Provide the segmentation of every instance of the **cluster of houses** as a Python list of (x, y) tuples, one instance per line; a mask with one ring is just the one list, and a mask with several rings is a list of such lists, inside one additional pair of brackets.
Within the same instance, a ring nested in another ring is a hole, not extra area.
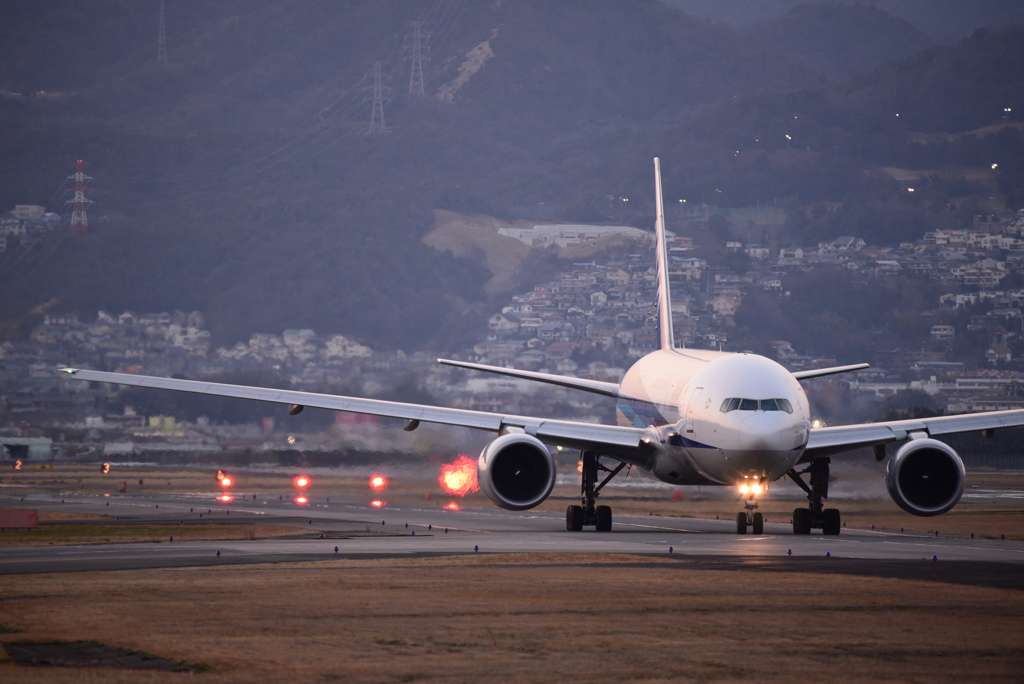
[[(786, 247), (774, 251), (760, 245), (729, 242), (725, 249), (746, 252), (752, 267), (742, 274), (694, 255), (691, 238), (672, 237), (669, 242), (669, 266), (677, 340), (691, 347), (727, 349), (735, 315), (746, 294), (756, 290), (784, 294), (782, 280), (788, 273), (824, 268), (847, 269), (872, 278), (904, 273), (919, 274), (950, 285), (953, 291), (941, 297), (938, 306), (955, 309), (983, 304), (986, 311), (970, 317), (966, 331), (944, 322), (931, 327), (928, 352), (897, 350), (882, 364), (890, 370), (875, 369), (841, 379), (850, 390), (879, 396), (916, 388), (947, 398), (950, 407), (1015, 406), (1017, 383), (1024, 379), (1005, 365), (1014, 360), (1010, 347), (1022, 329), (1024, 289), (996, 289), (1024, 260), (1024, 212), (1005, 218), (980, 217), (971, 230), (937, 230), (894, 249), (874, 249), (855, 236), (843, 236), (812, 248)], [(310, 330), (288, 330), (281, 334), (258, 334), (231, 347), (214, 349), (200, 313), (100, 314), (88, 323), (73, 315), (47, 315), (26, 341), (0, 344), (0, 412), (36, 411), (75, 414), (98, 410), (117, 388), (59, 381), (53, 369), (66, 365), (163, 376), (216, 377), (240, 371), (267, 372), (297, 388), (320, 392), (344, 387), (370, 397), (410, 377), (448, 405), (529, 413), (588, 415), (595, 420), (608, 420), (598, 405), (562, 391), (534, 393), (530, 384), (506, 378), (480, 378), (437, 365), (428, 355), (375, 351), (342, 335), (321, 336)], [(514, 297), (488, 319), (486, 335), (459, 356), (465, 360), (615, 381), (631, 362), (657, 346), (656, 275), (649, 233), (637, 230), (631, 253), (572, 264), (552, 279)], [(533, 244), (574, 244), (599, 239), (609, 232), (623, 236), (624, 227), (587, 231), (584, 225), (536, 226), (511, 236)], [(980, 330), (989, 332), (988, 368), (974, 370), (947, 359), (942, 349), (961, 334)], [(837, 360), (801, 354), (781, 339), (772, 343), (776, 358), (793, 371), (835, 365)], [(17, 207), (17, 226), (46, 224), (42, 207)], [(3, 228), (16, 225), (4, 217)]]
[(29, 247), (39, 242), (60, 223), (61, 217), (57, 214), (45, 211), (45, 207), (38, 205), (16, 205), (13, 210), (0, 214), (0, 253), (18, 247)]
[(988, 216), (978, 216), (977, 230), (938, 230), (926, 233), (918, 242), (904, 242), (897, 248), (880, 248), (867, 246), (862, 239), (852, 236), (844, 236), (820, 243), (816, 249), (793, 247), (781, 248), (773, 271), (780, 274), (826, 267), (840, 267), (872, 277), (883, 277), (896, 274), (920, 274), (943, 283), (973, 287), (997, 287), (1009, 273), (1021, 270), (1024, 263), (1024, 209), (1016, 215), (992, 222)]

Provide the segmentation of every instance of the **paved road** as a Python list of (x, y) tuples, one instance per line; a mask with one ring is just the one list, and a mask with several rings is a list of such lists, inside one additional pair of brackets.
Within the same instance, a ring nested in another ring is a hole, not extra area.
[(497, 509), (442, 510), (435, 506), (391, 505), (381, 509), (350, 501), (319, 502), (303, 506), (274, 498), (238, 499), (228, 504), (211, 505), (211, 494), (141, 494), (110, 497), (64, 494), (64, 500), (46, 495), (0, 498), (0, 506), (119, 516), (113, 521), (84, 521), (80, 524), (167, 525), (169, 538), (178, 522), (234, 524), (254, 522), (305, 527), (311, 532), (285, 538), (208, 542), (129, 543), (32, 547), (7, 547), (0, 550), (0, 574), (157, 568), (318, 560), (336, 558), (421, 556), (503, 552), (632, 554), (668, 556), (713, 567), (745, 567), (753, 563), (771, 569), (793, 569), (796, 558), (801, 569), (822, 568), (822, 562), (868, 574), (901, 575), (901, 567), (927, 568), (908, 576), (949, 572), (949, 566), (962, 569), (956, 576), (984, 575), (980, 583), (1024, 587), (1024, 543), (846, 529), (838, 537), (794, 536), (788, 523), (766, 523), (764, 536), (736, 536), (733, 521), (618, 515), (611, 533), (564, 531), (564, 515), (546, 512), (508, 512)]

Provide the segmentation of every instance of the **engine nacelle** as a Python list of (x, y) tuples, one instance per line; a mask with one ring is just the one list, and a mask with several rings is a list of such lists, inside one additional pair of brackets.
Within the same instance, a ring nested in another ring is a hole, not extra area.
[(904, 510), (914, 515), (926, 517), (945, 513), (955, 506), (963, 494), (965, 483), (965, 468), (959, 455), (948, 445), (933, 439), (915, 439), (902, 446), (887, 464), (886, 484), (891, 498)]
[(501, 508), (509, 510), (526, 510), (537, 506), (549, 496), (554, 486), (556, 477), (556, 466), (553, 457), (545, 445), (533, 436), (520, 433), (511, 433), (499, 437), (490, 443), (482, 452), (478, 461), (478, 484), (487, 498)]

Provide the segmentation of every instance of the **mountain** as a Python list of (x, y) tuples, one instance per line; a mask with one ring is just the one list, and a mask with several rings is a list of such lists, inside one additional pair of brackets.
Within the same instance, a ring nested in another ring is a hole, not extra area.
[(869, 72), (884, 62), (913, 54), (931, 45), (932, 41), (912, 24), (873, 6), (834, 4), (798, 4), (781, 16), (753, 24), (747, 31), (752, 41), (766, 49), (773, 49), (801, 62), (831, 80), (840, 80)]
[[(777, 199), (791, 205), (790, 235), (801, 240), (841, 226), (869, 228), (862, 236), (896, 240), (901, 233), (872, 226), (917, 230), (961, 187), (952, 181), (910, 203), (897, 182), (876, 173), (881, 164), (927, 165), (988, 157), (993, 141), (963, 137), (924, 145), (915, 135), (959, 134), (999, 121), (994, 104), (1023, 112), (1019, 31), (995, 31), (884, 64), (868, 74), (827, 87), (806, 57), (754, 43), (747, 33), (674, 10), (661, 2), (503, 0), (496, 2), (370, 0), (282, 2), (267, 0), (166, 0), (168, 65), (156, 65), (156, 12), (127, 0), (98, 0), (86, 9), (71, 0), (55, 0), (42, 6), (7, 6), (0, 27), (0, 209), (33, 202), (62, 212), (70, 160), (85, 159), (91, 181), (90, 235), (72, 236), (66, 224), (42, 245), (0, 254), (0, 337), (17, 337), (45, 312), (202, 310), (219, 345), (296, 326), (352, 336), (377, 348), (456, 349), (477, 337), (501, 293), (484, 293), (490, 274), (479, 259), (438, 252), (422, 244), (437, 209), (509, 219), (547, 211), (557, 219), (651, 224), (651, 156), (664, 158), (667, 192), (731, 207)], [(427, 22), (430, 48), (426, 98), (408, 95), (408, 35), (416, 18)], [(386, 132), (367, 134), (374, 78), (366, 76), (375, 60), (383, 61)], [(904, 29), (886, 17), (858, 9), (860, 21)], [(1010, 131), (999, 153), (1012, 158), (1018, 145)], [(846, 15), (819, 13), (815, 20), (822, 28)], [(824, 202), (842, 202), (842, 212), (811, 211)]]
[[(872, 0), (868, 5), (908, 21), (925, 33), (933, 40), (951, 43), (968, 36), (979, 28), (1004, 28), (1008, 25), (1024, 21), (1024, 6), (1017, 0), (973, 0), (967, 3), (960, 0)], [(758, 22), (777, 19), (799, 4), (802, 0), (664, 0), (666, 4), (696, 16), (742, 28)], [(827, 5), (865, 5), (859, 0), (824, 0)]]

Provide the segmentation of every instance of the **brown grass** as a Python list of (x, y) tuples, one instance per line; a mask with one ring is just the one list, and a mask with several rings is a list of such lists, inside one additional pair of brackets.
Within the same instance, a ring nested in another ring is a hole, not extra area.
[[(529, 555), (422, 560), (345, 560), (291, 565), (231, 566), (199, 569), (36, 575), (3, 584), (0, 606), (6, 622), (27, 631), (3, 636), (5, 641), (90, 640), (212, 666), (213, 672), (200, 675), (205, 682), (298, 681), (578, 682), (639, 681), (819, 681), (1020, 682), (1024, 676), (1024, 646), (1019, 632), (1024, 592), (921, 581), (774, 572), (697, 570), (676, 562), (635, 557)], [(22, 667), (0, 663), (0, 682), (140, 681), (140, 672)], [(179, 681), (183, 675), (146, 672), (145, 681)]]

